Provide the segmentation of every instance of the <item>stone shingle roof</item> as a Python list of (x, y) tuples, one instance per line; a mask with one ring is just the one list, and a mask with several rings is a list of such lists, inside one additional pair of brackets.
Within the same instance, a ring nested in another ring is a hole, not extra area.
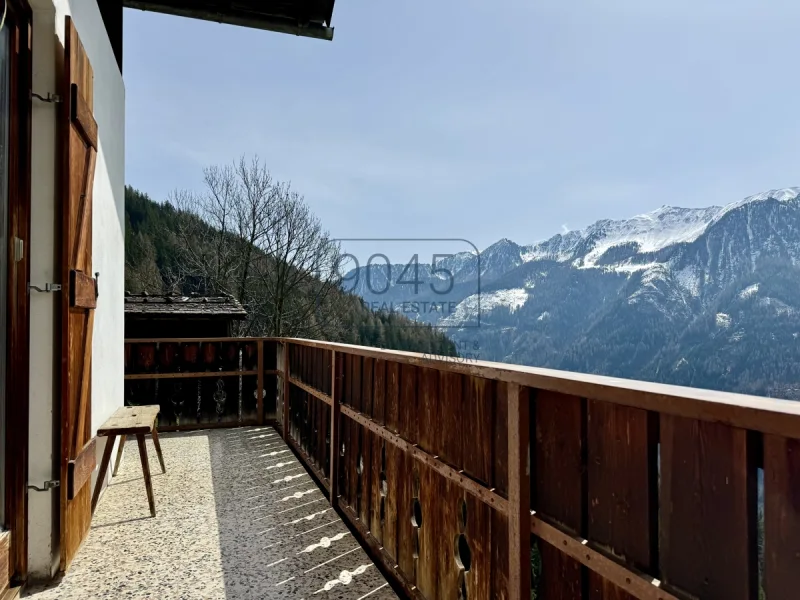
[(248, 315), (245, 309), (235, 298), (227, 296), (203, 296), (163, 295), (135, 294), (126, 293), (125, 300), (125, 314), (138, 317), (178, 317), (182, 316), (193, 317), (221, 317), (235, 319), (244, 319)]

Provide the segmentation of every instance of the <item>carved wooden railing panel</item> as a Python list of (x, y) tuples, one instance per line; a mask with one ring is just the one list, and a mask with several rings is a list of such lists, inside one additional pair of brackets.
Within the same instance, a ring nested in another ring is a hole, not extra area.
[[(407, 353), (303, 340), (282, 340), (289, 349), (290, 379), (285, 383), (292, 413), (287, 437), (348, 520), (411, 598), (521, 598), (535, 589), (539, 598), (618, 599), (730, 598), (757, 599), (762, 588), (770, 600), (794, 598), (800, 582), (800, 405), (789, 402), (491, 363), (460, 363)], [(758, 505), (758, 471), (764, 466), (763, 508)], [(760, 514), (766, 536), (758, 538)], [(759, 568), (759, 545), (763, 545), (763, 569)]]
[(127, 405), (160, 404), (159, 425), (161, 429), (187, 429), (212, 426), (233, 426), (243, 424), (259, 424), (275, 418), (277, 381), (277, 341), (250, 338), (217, 338), (213, 339), (183, 339), (125, 340), (125, 401)]

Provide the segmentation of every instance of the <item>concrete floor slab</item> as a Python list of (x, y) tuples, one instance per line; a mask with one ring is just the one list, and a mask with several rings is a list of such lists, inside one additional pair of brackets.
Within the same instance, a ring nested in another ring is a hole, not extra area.
[(161, 474), (151, 441), (147, 441), (157, 512), (156, 518), (150, 518), (136, 442), (128, 442), (119, 472), (99, 502), (89, 534), (71, 568), (61, 580), (50, 585), (30, 588), (22, 595), (35, 600), (105, 598), (148, 599), (263, 599), (276, 598), (379, 600), (398, 597), (328, 502), (323, 494), (274, 429), (253, 427), (160, 434), (167, 474)]

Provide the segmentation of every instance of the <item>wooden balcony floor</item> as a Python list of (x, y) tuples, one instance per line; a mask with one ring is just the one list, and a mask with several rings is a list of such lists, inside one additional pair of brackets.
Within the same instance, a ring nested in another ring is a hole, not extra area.
[(318, 598), (381, 599), (398, 597), (328, 502), (326, 498), (274, 429), (253, 427), (164, 434), (160, 436), (168, 473), (162, 475), (150, 439), (147, 443), (158, 517), (150, 518), (136, 443), (129, 440), (119, 473), (98, 504), (91, 531), (68, 573), (57, 584), (29, 589), (24, 595), (37, 600), (102, 598), (217, 599)]

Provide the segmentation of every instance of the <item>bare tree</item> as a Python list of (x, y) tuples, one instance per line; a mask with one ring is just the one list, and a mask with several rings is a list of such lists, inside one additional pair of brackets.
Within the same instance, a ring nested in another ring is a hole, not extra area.
[(177, 208), (181, 217), (178, 234), (182, 252), (181, 263), (189, 278), (199, 279), (205, 293), (230, 295), (245, 303), (248, 298), (247, 284), (251, 274), (250, 266), (256, 249), (269, 230), (274, 195), (272, 177), (257, 157), (248, 163), (243, 156), (238, 162), (224, 167), (212, 166), (204, 170), (204, 190), (200, 193), (177, 191), (172, 194), (169, 201)]
[(264, 236), (260, 247), (264, 254), (255, 263), (255, 269), (264, 291), (264, 302), (259, 308), (269, 334), (277, 336), (321, 336), (329, 325), (333, 314), (331, 302), (340, 293), (338, 268), (340, 257), (340, 247), (323, 228), (319, 219), (313, 214), (302, 196), (293, 191), (289, 184), (275, 184), (275, 198), (268, 235)]
[(204, 190), (200, 193), (182, 191), (173, 193), (169, 201), (178, 209), (180, 220), (178, 235), (180, 244), (179, 268), (172, 278), (185, 287), (193, 286), (204, 293), (232, 295), (247, 306), (250, 316), (241, 333), (248, 335), (291, 335), (320, 336), (335, 323), (336, 313), (332, 307), (332, 299), (340, 293), (338, 274), (339, 248), (304, 201), (288, 184), (275, 182), (257, 157), (249, 161), (243, 157), (231, 165), (223, 167), (210, 167), (204, 170)]

